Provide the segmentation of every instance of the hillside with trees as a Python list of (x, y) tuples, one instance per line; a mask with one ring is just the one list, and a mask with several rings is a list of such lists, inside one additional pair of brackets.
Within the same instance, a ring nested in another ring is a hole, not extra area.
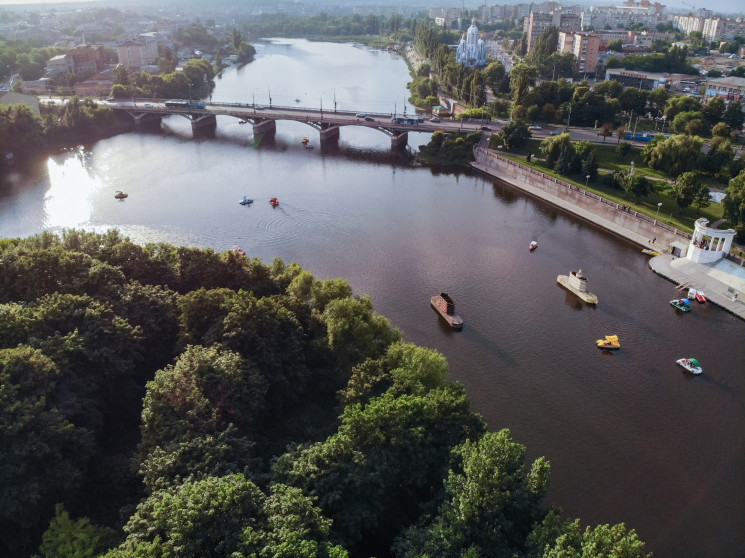
[(369, 297), (355, 295), (344, 279), (318, 279), (297, 265), (276, 260), (268, 265), (234, 250), (222, 253), (161, 244), (136, 245), (115, 231), (99, 234), (67, 229), (60, 236), (44, 233), (30, 238), (0, 240), (0, 555), (8, 557), (52, 556), (163, 557), (453, 557), (646, 556), (643, 542), (623, 525), (584, 527), (543, 504), (551, 469), (544, 457), (526, 463), (526, 449), (505, 430), (493, 432), (471, 409), (463, 386), (448, 382), (448, 364), (440, 353), (405, 342), (402, 333), (375, 311)]

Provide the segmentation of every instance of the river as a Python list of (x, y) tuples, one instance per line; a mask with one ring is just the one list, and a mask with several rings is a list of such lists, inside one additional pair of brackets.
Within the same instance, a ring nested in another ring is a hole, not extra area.
[[(414, 165), (404, 153), (391, 152), (389, 138), (375, 129), (343, 127), (337, 145), (320, 145), (315, 131), (302, 123), (278, 122), (276, 136), (255, 143), (250, 126), (219, 116), (216, 139), (193, 140), (188, 120), (170, 116), (159, 133), (124, 134), (50, 158), (35, 176), (13, 175), (7, 188), (0, 190), (0, 237), (24, 236), (71, 227), (102, 231), (114, 226), (139, 243), (159, 241), (226, 251), (236, 244), (267, 263), (276, 257), (301, 264), (319, 278), (344, 277), (358, 294), (371, 294), (376, 309), (404, 332), (406, 340), (441, 351), (449, 359), (451, 380), (465, 384), (474, 410), (484, 416), (491, 429), (510, 428), (516, 440), (526, 445), (530, 459), (543, 455), (552, 463), (552, 482), (546, 503), (562, 507), (565, 517), (580, 517), (584, 525), (624, 522), (637, 531), (657, 557), (744, 555), (745, 545), (745, 323), (713, 306), (701, 305), (681, 316), (667, 302), (679, 295), (674, 285), (652, 273), (640, 249), (490, 178), (476, 174), (440, 172)], [(256, 61), (240, 69), (229, 68), (217, 82), (213, 101), (266, 103), (333, 108), (377, 112), (401, 111), (406, 97), (407, 67), (399, 56), (358, 46), (283, 40), (260, 44)], [(556, 284), (557, 275), (582, 268), (600, 302), (589, 307)], [(430, 295), (448, 291), (466, 324), (462, 332), (451, 331), (429, 305)], [(692, 378), (674, 364), (681, 356), (700, 359), (705, 374)], [(595, 339), (617, 333), (624, 348), (613, 354), (598, 351)], [(426, 143), (426, 134), (411, 134), (410, 146)], [(256, 200), (249, 208), (236, 203), (244, 194)], [(316, 149), (305, 149), (299, 140), (309, 136)], [(114, 200), (115, 189), (128, 192), (126, 201)], [(532, 254), (527, 247), (534, 238), (540, 245)], [(281, 203), (274, 209), (267, 200), (276, 195)]]

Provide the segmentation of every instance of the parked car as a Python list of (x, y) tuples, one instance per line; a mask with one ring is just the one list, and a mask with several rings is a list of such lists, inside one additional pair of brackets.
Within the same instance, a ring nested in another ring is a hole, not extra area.
[(481, 126), (481, 130), (485, 131), (489, 131), (492, 129), (488, 126)]
[(366, 116), (366, 114), (364, 113), (357, 113), (356, 116), (358, 118), (365, 118)]
[(365, 115), (364, 120), (369, 121), (373, 121), (375, 120), (374, 117), (370, 116), (366, 116)]
[(429, 119), (431, 120), (429, 121), (433, 122), (438, 123), (440, 122), (440, 118), (436, 116), (433, 117)]
[(537, 125), (532, 125), (528, 126), (528, 129), (533, 130), (540, 130), (541, 128), (541, 126)]
[(555, 136), (559, 135), (562, 133), (558, 130), (554, 130), (550, 132), (550, 135)]

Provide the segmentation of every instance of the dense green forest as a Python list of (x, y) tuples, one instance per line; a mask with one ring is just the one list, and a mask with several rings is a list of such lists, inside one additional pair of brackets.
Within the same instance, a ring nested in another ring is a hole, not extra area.
[(115, 231), (99, 234), (71, 230), (0, 242), (0, 555), (7, 557), (52, 556), (163, 557), (397, 557), (581, 556), (645, 556), (644, 543), (622, 525), (584, 528), (543, 505), (551, 467), (544, 457), (525, 464), (525, 450), (505, 429), (489, 432), (481, 417), (471, 412), (463, 386), (448, 382), (448, 364), (440, 353), (404, 342), (402, 333), (374, 311), (370, 297), (356, 295), (343, 279), (317, 279), (297, 265), (276, 260), (268, 265), (233, 250), (225, 253), (159, 244), (136, 245)]

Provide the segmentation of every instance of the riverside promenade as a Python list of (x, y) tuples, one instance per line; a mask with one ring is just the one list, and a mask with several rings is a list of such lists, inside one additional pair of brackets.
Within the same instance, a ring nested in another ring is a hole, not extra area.
[[(745, 321), (745, 300), (731, 300), (736, 292), (739, 297), (745, 298), (745, 268), (727, 260), (723, 260), (715, 264), (698, 264), (684, 258), (678, 258), (669, 253), (672, 243), (689, 244), (691, 235), (648, 217), (624, 210), (622, 206), (540, 172), (528, 166), (516, 163), (481, 145), (474, 152), (476, 159), (471, 163), (472, 167), (497, 178), (532, 196), (552, 204), (586, 221), (596, 225), (643, 248), (653, 248), (663, 255), (650, 258), (649, 265), (652, 271), (686, 289), (680, 296), (686, 296), (688, 287), (703, 291), (709, 301)], [(657, 239), (651, 244), (650, 239)]]

